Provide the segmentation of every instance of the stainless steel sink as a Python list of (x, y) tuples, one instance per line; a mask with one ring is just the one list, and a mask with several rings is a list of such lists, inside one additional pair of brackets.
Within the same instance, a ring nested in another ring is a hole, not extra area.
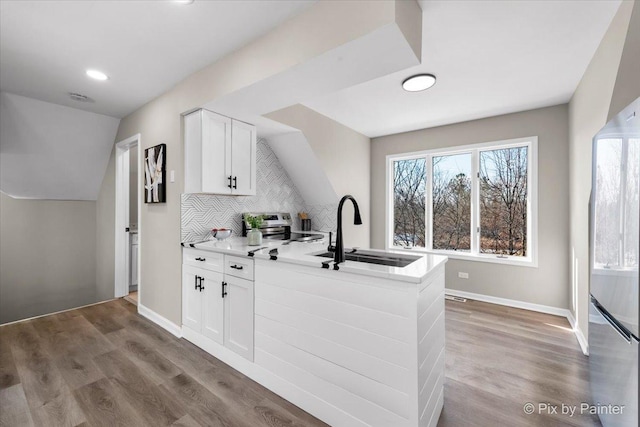
[[(345, 260), (365, 263), (398, 267), (405, 267), (421, 258), (420, 256), (401, 255), (362, 250), (357, 250), (353, 252), (345, 252)], [(334, 258), (334, 252), (325, 252), (313, 253), (312, 255), (325, 258)]]

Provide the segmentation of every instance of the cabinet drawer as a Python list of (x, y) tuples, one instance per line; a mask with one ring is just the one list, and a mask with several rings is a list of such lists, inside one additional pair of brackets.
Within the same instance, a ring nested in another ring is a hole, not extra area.
[(206, 251), (200, 251), (202, 250), (183, 248), (183, 264), (194, 266), (212, 271), (223, 272), (223, 262), (224, 256), (222, 254)]
[(254, 279), (254, 263), (252, 259), (240, 257), (225, 255), (224, 268), (224, 274), (253, 281)]

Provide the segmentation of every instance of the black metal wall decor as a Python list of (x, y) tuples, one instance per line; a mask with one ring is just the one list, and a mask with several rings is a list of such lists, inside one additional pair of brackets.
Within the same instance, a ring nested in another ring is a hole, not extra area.
[(145, 203), (166, 203), (166, 144), (160, 144), (145, 150), (144, 165), (144, 173), (145, 179), (144, 183), (145, 195)]

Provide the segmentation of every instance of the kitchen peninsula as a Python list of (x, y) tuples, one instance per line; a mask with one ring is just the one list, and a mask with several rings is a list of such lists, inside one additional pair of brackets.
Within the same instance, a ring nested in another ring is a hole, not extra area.
[(409, 264), (403, 267), (367, 263), (347, 260), (335, 270), (331, 259), (321, 256), (326, 250), (326, 243), (269, 242), (257, 247), (248, 247), (244, 238), (234, 238), (224, 241), (187, 245), (183, 250), (183, 336), (221, 360), (327, 423), (338, 426), (436, 426), (443, 405), (444, 357), (444, 268), (447, 257), (367, 250), (368, 254), (405, 259)]

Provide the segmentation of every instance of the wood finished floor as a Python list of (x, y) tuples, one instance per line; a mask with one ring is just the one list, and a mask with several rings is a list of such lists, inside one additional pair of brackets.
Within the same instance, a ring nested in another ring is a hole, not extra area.
[[(135, 306), (122, 299), (102, 304), (0, 327), (0, 426), (271, 426), (319, 426), (326, 425), (188, 342), (177, 338), (137, 314)], [(471, 301), (464, 303), (446, 301), (446, 357), (445, 408), (438, 426), (598, 426), (597, 418), (556, 415), (525, 415), (522, 409), (525, 402), (543, 402), (575, 404), (589, 400), (586, 358), (582, 355), (565, 319), (547, 315)]]
[[(507, 426), (512, 427), (527, 426), (601, 426), (597, 416), (562, 415), (559, 408), (557, 414), (537, 413), (537, 409), (540, 403), (575, 405), (579, 407), (581, 402), (591, 402), (588, 379), (588, 358), (584, 356), (566, 318), (475, 301), (469, 300), (465, 303), (446, 301), (445, 325), (446, 353), (445, 405), (438, 427), (481, 426)], [(523, 409), (526, 403), (533, 403), (536, 408), (536, 413), (527, 416)]]
[(133, 291), (135, 292), (131, 292), (126, 296), (122, 298), (126, 300), (131, 303), (137, 306), (138, 302), (138, 291)]

